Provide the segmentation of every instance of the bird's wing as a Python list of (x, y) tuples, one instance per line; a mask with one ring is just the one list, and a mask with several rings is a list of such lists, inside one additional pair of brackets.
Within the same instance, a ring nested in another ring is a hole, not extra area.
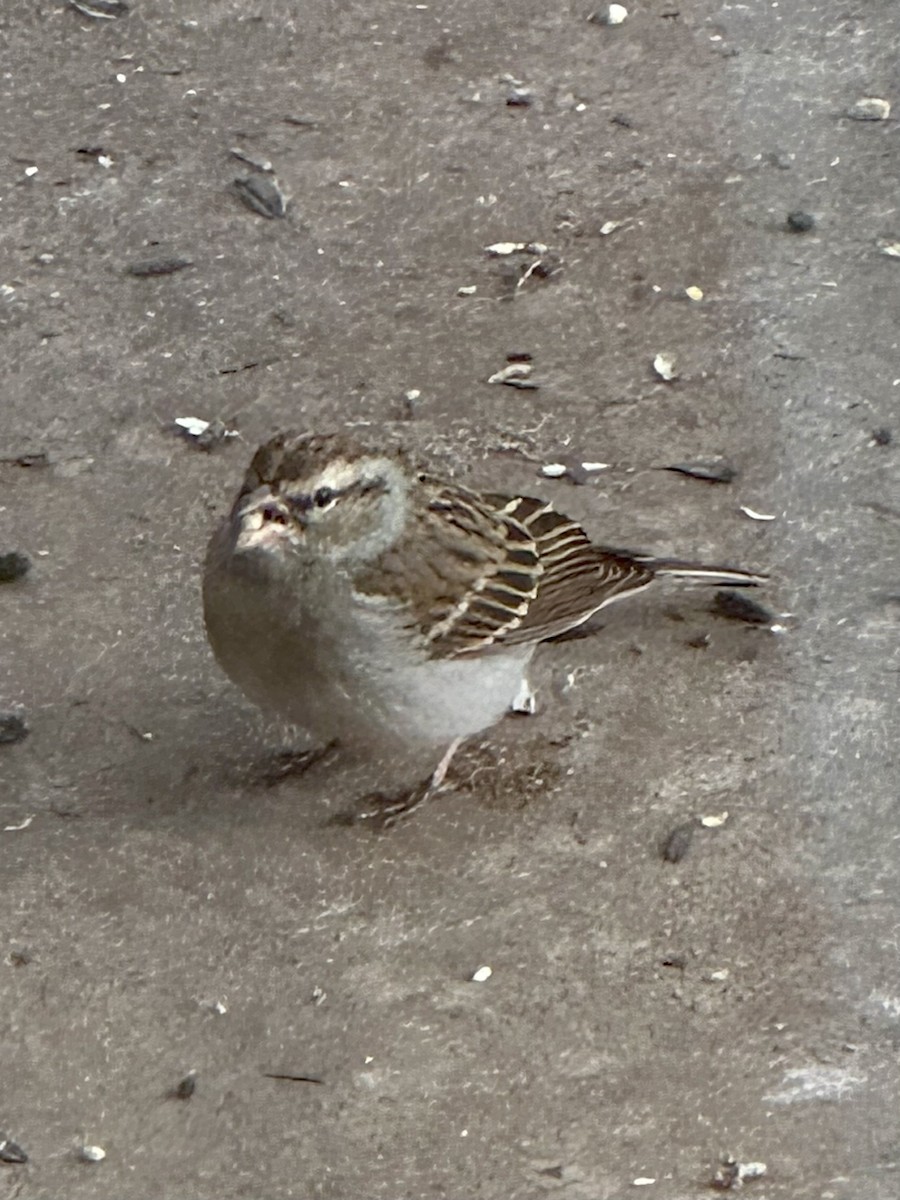
[(541, 570), (537, 592), (523, 621), (503, 639), (507, 645), (541, 641), (558, 636), (580, 625), (608, 603), (640, 591), (654, 580), (653, 566), (626, 553), (594, 545), (583, 529), (572, 519), (554, 511), (549, 503), (529, 497), (505, 497), (492, 495), (484, 499), (502, 506), (502, 511), (525, 529), (534, 540)]
[(583, 529), (542, 501), (530, 498), (478, 494), (457, 486), (421, 479), (424, 490), (419, 493), (408, 528), (395, 545), (355, 577), (356, 590), (372, 599), (395, 604), (422, 638), (430, 656), (440, 658), (484, 654), (504, 647), (537, 643), (579, 625), (610, 600), (642, 588), (653, 580), (652, 569), (624, 556), (593, 547)]

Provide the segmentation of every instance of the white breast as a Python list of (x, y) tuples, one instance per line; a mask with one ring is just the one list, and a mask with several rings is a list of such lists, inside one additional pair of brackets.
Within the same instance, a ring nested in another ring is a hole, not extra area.
[(494, 724), (512, 704), (534, 647), (521, 646), (483, 656), (458, 659), (429, 659), (424, 641), (405, 629), (397, 609), (362, 603), (353, 596), (348, 582), (330, 573), (318, 581), (306, 579), (301, 598), (294, 587), (282, 587), (224, 566), (213, 585), (205, 587), (205, 610), (209, 639), (220, 665), (238, 686), (260, 706), (301, 727), (321, 741), (334, 740), (363, 753), (381, 755), (413, 749), (440, 750), (456, 737), (468, 737)]

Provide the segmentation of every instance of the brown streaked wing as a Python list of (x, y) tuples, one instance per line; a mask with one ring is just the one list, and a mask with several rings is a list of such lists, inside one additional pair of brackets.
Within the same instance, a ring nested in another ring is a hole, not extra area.
[(534, 538), (514, 516), (499, 510), (484, 497), (460, 487), (419, 478), (420, 492), (410, 498), (411, 524), (398, 543), (354, 579), (359, 592), (379, 596), (407, 610), (410, 626), (422, 636), (430, 656), (440, 658), (487, 651), (507, 641), (508, 635), (524, 621), (537, 594), (542, 570)]
[(552, 510), (548, 503), (529, 497), (507, 497), (491, 495), (484, 498), (524, 527), (534, 539), (542, 569), (538, 590), (525, 618), (502, 638), (504, 645), (543, 641), (577, 627), (606, 604), (618, 597), (641, 590), (653, 581), (653, 568), (624, 554), (593, 545), (584, 530), (573, 520)]

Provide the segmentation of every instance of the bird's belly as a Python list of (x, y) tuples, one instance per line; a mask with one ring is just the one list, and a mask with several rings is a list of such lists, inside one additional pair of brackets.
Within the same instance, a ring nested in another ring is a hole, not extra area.
[(216, 589), (206, 598), (206, 620), (210, 643), (224, 672), (259, 706), (304, 729), (321, 742), (334, 739), (362, 754), (382, 756), (411, 749), (438, 750), (455, 738), (469, 736), (492, 725), (504, 714), (517, 694), (532, 648), (527, 646), (485, 656), (454, 659), (428, 659), (426, 648), (401, 629), (393, 613), (350, 611), (339, 596), (316, 598), (316, 603), (292, 608), (290, 621), (272, 589), (259, 590), (235, 579), (222, 604), (223, 589)]

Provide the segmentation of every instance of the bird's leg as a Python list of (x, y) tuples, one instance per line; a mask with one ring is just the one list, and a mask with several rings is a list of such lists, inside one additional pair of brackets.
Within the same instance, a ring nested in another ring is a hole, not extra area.
[(410, 815), (435, 793), (439, 790), (445, 779), (452, 759), (464, 739), (459, 736), (451, 742), (432, 774), (427, 780), (398, 796), (388, 796), (377, 794), (369, 798), (376, 806), (359, 814), (359, 820), (370, 820), (376, 828), (383, 829), (388, 828)]

